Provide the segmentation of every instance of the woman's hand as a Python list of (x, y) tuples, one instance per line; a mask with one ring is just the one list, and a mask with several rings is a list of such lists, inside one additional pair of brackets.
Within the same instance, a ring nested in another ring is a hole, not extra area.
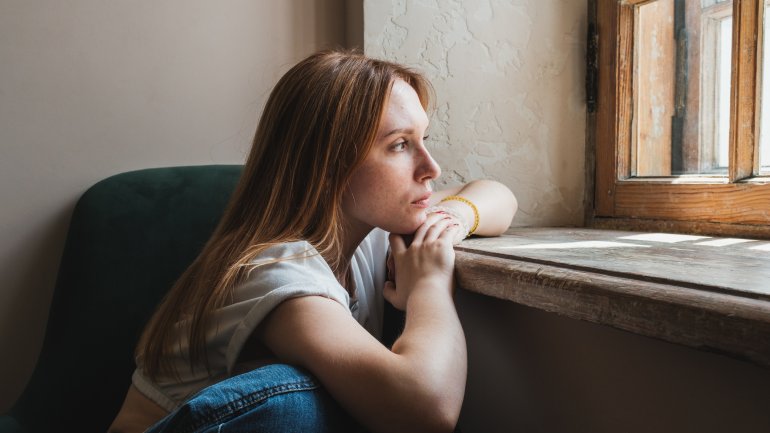
[(453, 244), (459, 230), (458, 224), (448, 215), (440, 213), (429, 214), (426, 220), (415, 233), (408, 247), (404, 238), (400, 235), (390, 234), (391, 253), (388, 262), (389, 275), (395, 279), (385, 282), (383, 293), (386, 300), (399, 310), (406, 310), (409, 298), (414, 292), (424, 287), (444, 288), (450, 294), (453, 286), (454, 256)]
[(443, 215), (449, 219), (451, 223), (457, 225), (457, 230), (455, 230), (455, 234), (452, 240), (452, 244), (456, 245), (463, 241), (467, 237), (467, 233), (461, 228), (465, 222), (458, 219), (454, 216), (440, 211), (439, 213)]

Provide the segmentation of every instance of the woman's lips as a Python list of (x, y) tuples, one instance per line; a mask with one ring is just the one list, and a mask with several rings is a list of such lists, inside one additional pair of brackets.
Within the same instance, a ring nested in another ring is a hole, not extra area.
[(432, 194), (432, 193), (429, 192), (424, 195), (417, 200), (413, 202), (412, 203), (412, 204), (421, 208), (427, 208), (429, 205), (429, 201)]

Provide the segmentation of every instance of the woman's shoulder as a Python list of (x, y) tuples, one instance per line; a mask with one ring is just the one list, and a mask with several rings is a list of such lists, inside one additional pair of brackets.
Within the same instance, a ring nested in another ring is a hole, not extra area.
[(310, 256), (318, 254), (316, 250), (309, 242), (302, 240), (297, 240), (299, 241), (277, 243), (270, 245), (257, 255), (251, 262), (252, 264), (259, 265), (271, 262), (271, 261), (276, 260), (292, 258), (295, 256)]
[(305, 241), (297, 241), (277, 244), (270, 246), (252, 260), (246, 278), (236, 286), (233, 294), (235, 303), (240, 300), (253, 299), (278, 291), (322, 292), (322, 293), (344, 291), (337, 281), (331, 269), (317, 250), (309, 243)]

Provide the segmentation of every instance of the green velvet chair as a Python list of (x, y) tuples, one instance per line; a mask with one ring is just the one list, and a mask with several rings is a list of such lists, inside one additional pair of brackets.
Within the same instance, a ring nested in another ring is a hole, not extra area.
[[(159, 301), (175, 280), (199, 253), (218, 221), (242, 170), (240, 165), (213, 165), (146, 169), (115, 175), (96, 184), (83, 194), (74, 210), (62, 258), (41, 354), (33, 374), (23, 393), (9, 413), (0, 417), (0, 433), (85, 432), (105, 432), (123, 401), (134, 368), (133, 351), (141, 331)], [(404, 315), (386, 303), (383, 341), (390, 346), (403, 328)]]
[(115, 175), (94, 185), (79, 200), (73, 214), (59, 271), (42, 351), (31, 379), (10, 413), (0, 418), (0, 432), (105, 432), (122, 403), (134, 367), (133, 350), (143, 326), (168, 288), (200, 251), (218, 221), (243, 167), (232, 165), (212, 165), (147, 169)]

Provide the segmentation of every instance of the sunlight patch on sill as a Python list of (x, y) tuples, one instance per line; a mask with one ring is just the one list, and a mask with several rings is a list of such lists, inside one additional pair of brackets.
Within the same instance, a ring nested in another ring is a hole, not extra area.
[(631, 247), (649, 248), (649, 245), (642, 245), (630, 243), (606, 241), (578, 241), (576, 242), (554, 243), (543, 243), (523, 245), (507, 246), (502, 246), (498, 249), (567, 249), (592, 248), (608, 248)]
[(706, 236), (682, 235), (678, 234), (656, 233), (646, 233), (631, 236), (619, 237), (618, 239), (634, 240), (639, 241), (647, 241), (667, 243), (674, 243), (704, 239), (708, 239), (710, 237)]
[(728, 238), (724, 238), (722, 239), (716, 239), (708, 241), (695, 243), (694, 245), (705, 246), (712, 246), (717, 247), (728, 246), (742, 243), (751, 242), (756, 242), (753, 240), (748, 239)]
[(763, 245), (759, 245), (752, 247), (751, 247), (748, 249), (763, 251), (770, 251), (770, 244), (761, 244)]

